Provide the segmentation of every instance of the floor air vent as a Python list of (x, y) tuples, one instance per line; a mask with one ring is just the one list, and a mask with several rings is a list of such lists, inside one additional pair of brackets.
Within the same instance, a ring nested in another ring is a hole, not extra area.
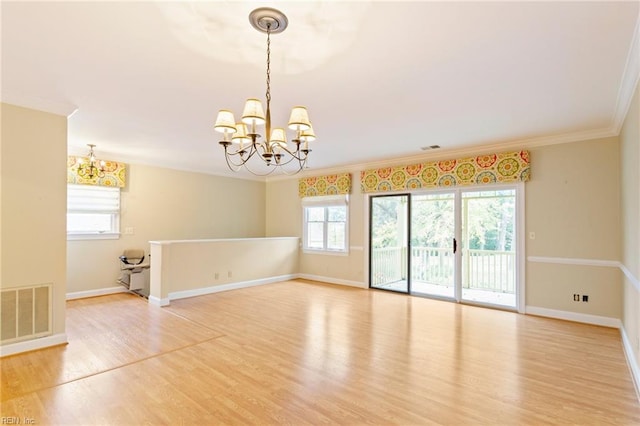
[(25, 287), (0, 290), (0, 343), (5, 344), (38, 337), (46, 336), (51, 334), (52, 310), (51, 295), (52, 287), (50, 283), (31, 287)]

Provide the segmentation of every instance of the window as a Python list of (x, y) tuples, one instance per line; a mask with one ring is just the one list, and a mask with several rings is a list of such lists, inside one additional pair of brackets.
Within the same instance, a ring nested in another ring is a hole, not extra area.
[(120, 188), (85, 185), (71, 185), (67, 186), (67, 233), (68, 239), (117, 239), (119, 235), (120, 197)]
[(326, 197), (312, 197), (303, 199), (303, 216), (304, 220), (303, 247), (304, 251), (316, 251), (342, 253), (346, 253), (348, 249), (348, 200), (347, 196), (328, 196)]

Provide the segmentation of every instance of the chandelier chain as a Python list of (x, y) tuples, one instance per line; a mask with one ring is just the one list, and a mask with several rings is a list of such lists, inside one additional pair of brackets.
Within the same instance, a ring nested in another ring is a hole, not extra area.
[(270, 88), (270, 39), (271, 27), (271, 23), (267, 23), (267, 63), (266, 83), (267, 85), (266, 93), (266, 97), (267, 109), (269, 109), (271, 99)]

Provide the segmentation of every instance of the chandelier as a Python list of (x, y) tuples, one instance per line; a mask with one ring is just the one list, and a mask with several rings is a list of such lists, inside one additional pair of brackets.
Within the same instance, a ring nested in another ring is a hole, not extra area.
[[(271, 128), (270, 36), (284, 31), (288, 24), (288, 18), (281, 12), (272, 8), (257, 8), (250, 13), (249, 19), (254, 29), (267, 34), (266, 89), (266, 115), (260, 100), (255, 98), (247, 99), (243, 112), (241, 122), (236, 122), (233, 113), (229, 110), (219, 110), (214, 129), (223, 134), (223, 140), (218, 142), (223, 146), (227, 165), (234, 172), (240, 171), (243, 167), (254, 175), (268, 175), (279, 169), (285, 174), (294, 174), (299, 172), (306, 166), (308, 155), (311, 151), (307, 144), (316, 138), (305, 106), (296, 106), (292, 108), (287, 128), (294, 131), (295, 135), (291, 141), (293, 145), (288, 145), (285, 128)], [(259, 164), (259, 160), (271, 168), (268, 172), (262, 173), (251, 168), (250, 160), (253, 158), (259, 159), (252, 162)], [(258, 126), (265, 126), (265, 139), (259, 142), (261, 136), (258, 132)]]
[(91, 179), (97, 177), (101, 178), (105, 176), (104, 172), (105, 170), (105, 161), (97, 160), (94, 153), (95, 144), (86, 144), (90, 148), (87, 156), (89, 160), (88, 162), (85, 162), (84, 158), (80, 158), (78, 162), (77, 172), (80, 177)]

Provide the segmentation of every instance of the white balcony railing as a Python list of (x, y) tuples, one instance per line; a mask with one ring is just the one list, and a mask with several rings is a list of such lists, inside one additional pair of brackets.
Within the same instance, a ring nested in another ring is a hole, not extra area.
[[(463, 288), (484, 290), (515, 294), (515, 252), (486, 250), (462, 250), (462, 284)], [(437, 285), (453, 285), (453, 280), (455, 267), (454, 256), (450, 248), (414, 247), (411, 250), (411, 258), (412, 280)], [(392, 247), (372, 249), (372, 286), (381, 286), (406, 279), (407, 248)]]

